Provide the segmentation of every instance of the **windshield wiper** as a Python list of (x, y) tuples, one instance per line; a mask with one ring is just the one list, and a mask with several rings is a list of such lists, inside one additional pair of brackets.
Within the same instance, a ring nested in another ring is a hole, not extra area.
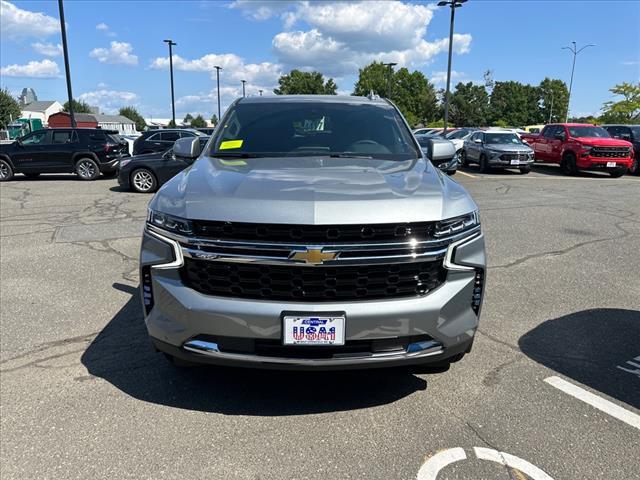
[(345, 158), (364, 159), (373, 159), (374, 157), (370, 155), (357, 154), (357, 153), (344, 152), (342, 153), (338, 153), (330, 154), (329, 157), (332, 158)]

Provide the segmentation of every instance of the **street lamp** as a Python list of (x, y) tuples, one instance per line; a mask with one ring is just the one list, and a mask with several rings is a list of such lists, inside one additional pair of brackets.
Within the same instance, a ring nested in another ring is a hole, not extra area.
[(244, 97), (246, 96), (245, 92), (245, 88), (246, 80), (241, 80), (242, 84), (242, 96)]
[(388, 90), (387, 94), (387, 98), (390, 99), (391, 97), (391, 82), (393, 74), (393, 67), (397, 65), (397, 63), (396, 63), (390, 62), (392, 63), (382, 63), (382, 65), (388, 67), (389, 69), (388, 83), (387, 90)]
[(178, 45), (170, 39), (166, 39), (162, 41), (168, 44), (169, 48), (170, 75), (171, 94), (172, 112), (172, 120), (174, 127), (176, 126), (175, 117), (175, 111), (174, 88), (173, 70), (172, 57), (172, 46)]
[(442, 0), (436, 5), (441, 6), (448, 6), (451, 8), (449, 41), (448, 60), (447, 83), (446, 82), (445, 104), (444, 129), (443, 135), (447, 133), (450, 98), (450, 85), (451, 73), (452, 53), (453, 35), (454, 25), (455, 9), (460, 7), (468, 0)]
[(579, 49), (577, 49), (575, 40), (572, 43), (572, 47), (562, 47), (562, 49), (566, 49), (570, 50), (573, 54), (573, 60), (571, 76), (569, 91), (568, 101), (565, 119), (565, 123), (568, 122), (569, 109), (571, 96), (575, 65), (577, 55), (585, 49), (592, 46), (595, 46), (595, 44), (588, 44), (584, 46)]
[(219, 73), (222, 68), (223, 67), (217, 66), (213, 66), (216, 70), (217, 86), (217, 100), (218, 114), (218, 118), (219, 120), (221, 115), (220, 96), (220, 80)]
[(59, 12), (61, 28), (61, 33), (63, 48), (67, 88), (70, 119), (71, 127), (74, 128), (77, 126), (73, 109), (73, 99), (71, 82), (69, 61), (66, 34), (66, 28), (64, 16), (63, 0), (58, 0)]

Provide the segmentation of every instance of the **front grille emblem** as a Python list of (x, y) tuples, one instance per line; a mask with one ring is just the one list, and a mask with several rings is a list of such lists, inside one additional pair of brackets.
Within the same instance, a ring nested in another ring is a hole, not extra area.
[(293, 260), (303, 261), (307, 264), (314, 265), (318, 265), (322, 264), (326, 261), (334, 260), (338, 257), (339, 253), (335, 252), (323, 252), (321, 248), (310, 248), (306, 247), (304, 251), (295, 250), (291, 252), (289, 258)]

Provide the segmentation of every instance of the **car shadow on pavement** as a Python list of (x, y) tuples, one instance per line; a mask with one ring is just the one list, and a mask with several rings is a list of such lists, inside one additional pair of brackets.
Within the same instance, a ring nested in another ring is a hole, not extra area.
[(621, 309), (592, 309), (574, 313), (544, 322), (520, 338), (519, 343), (520, 348), (527, 356), (567, 377), (630, 405), (640, 409), (640, 377), (634, 371), (639, 369), (628, 363), (640, 355), (640, 311)]
[(176, 368), (152, 348), (145, 327), (137, 288), (115, 283), (114, 288), (129, 293), (131, 298), (96, 337), (82, 355), (81, 361), (91, 375), (105, 380), (132, 397), (152, 403), (186, 409), (235, 415), (278, 416), (343, 411), (366, 408), (390, 403), (427, 388), (427, 382), (406, 369), (391, 369), (326, 372), (294, 372), (214, 367)]

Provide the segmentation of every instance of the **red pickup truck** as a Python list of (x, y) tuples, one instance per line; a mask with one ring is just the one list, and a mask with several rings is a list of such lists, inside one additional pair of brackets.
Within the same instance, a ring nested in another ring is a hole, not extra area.
[(581, 124), (567, 123), (565, 124), (550, 124), (545, 126), (539, 134), (522, 134), (521, 139), (530, 145), (534, 152), (536, 162), (555, 163), (560, 165), (563, 172), (568, 175), (575, 175), (578, 170), (605, 170), (614, 178), (621, 177), (632, 165), (632, 144), (626, 141), (612, 138), (604, 128), (588, 124)]

